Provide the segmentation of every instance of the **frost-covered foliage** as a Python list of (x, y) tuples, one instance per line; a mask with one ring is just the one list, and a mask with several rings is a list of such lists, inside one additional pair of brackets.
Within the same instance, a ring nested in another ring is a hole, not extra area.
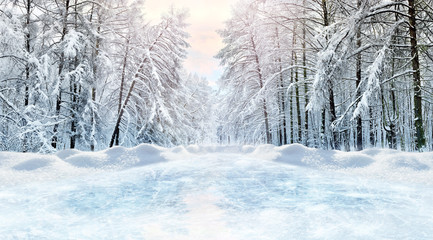
[(184, 72), (183, 65), (187, 50), (186, 12), (172, 9), (156, 24), (150, 23), (142, 16), (143, 4), (142, 0), (65, 0), (61, 1), (24, 0), (20, 1), (0, 1), (0, 150), (47, 152), (68, 148), (96, 150), (112, 145), (132, 146), (145, 142), (167, 146), (214, 141), (225, 143), (269, 143), (280, 145), (296, 142), (315, 147), (351, 150), (369, 147), (387, 147), (406, 150), (433, 150), (432, 37), (433, 12), (430, 1), (335, 0), (279, 0), (265, 1), (241, 0), (233, 10), (233, 15), (220, 32), (225, 44), (217, 56), (224, 68), (218, 94), (214, 95), (204, 79)]
[(176, 133), (177, 127), (183, 127), (175, 124), (178, 113), (174, 103), (181, 87), (181, 61), (186, 57), (186, 48), (189, 46), (186, 41), (188, 34), (184, 32), (186, 12), (172, 12), (168, 15), (164, 16), (160, 24), (152, 27), (147, 37), (146, 42), (143, 59), (138, 67), (135, 77), (137, 80), (137, 94), (133, 100), (137, 106), (137, 110), (140, 114), (137, 119), (137, 124), (140, 129), (138, 135), (139, 141), (158, 143), (164, 145), (169, 145), (176, 142), (178, 135)]
[[(196, 142), (203, 138), (204, 128), (196, 129), (197, 119), (202, 121), (200, 115), (209, 110), (205, 101), (203, 108), (194, 109), (189, 103), (198, 101), (195, 99), (206, 97), (207, 90), (201, 88), (199, 94), (191, 89), (195, 85), (202, 85), (205, 81), (190, 82), (182, 67), (182, 62), (186, 55), (186, 48), (190, 46), (186, 41), (188, 34), (183, 30), (186, 26), (185, 19), (188, 12), (172, 9), (158, 24), (147, 28), (145, 33), (142, 37), (142, 48), (133, 51), (141, 57), (126, 65), (131, 65), (135, 72), (131, 76), (133, 81), (124, 89), (129, 89), (124, 98), (119, 104), (118, 121), (123, 126), (116, 126), (112, 138), (112, 142), (117, 141), (121, 142), (117, 133), (121, 129), (130, 136), (127, 144), (135, 145), (143, 142), (154, 143), (166, 146)], [(192, 117), (193, 114), (198, 116), (196, 118)]]
[[(428, 2), (367, 0), (345, 1), (274, 0), (270, 1), (242, 1), (233, 11), (233, 16), (227, 23), (221, 34), (226, 44), (218, 56), (226, 70), (221, 80), (221, 117), (219, 135), (223, 142), (266, 143), (266, 135), (270, 136), (272, 144), (283, 144), (297, 142), (316, 147), (350, 150), (376, 146), (412, 150), (433, 149), (433, 140), (431, 78), (431, 27), (433, 12)], [(251, 48), (246, 39), (239, 32), (248, 34), (259, 41), (257, 58), (261, 68), (251, 72), (257, 65), (254, 58), (246, 59)], [(258, 88), (251, 79), (260, 79), (257, 73), (262, 73), (263, 87)], [(259, 100), (266, 100), (267, 119), (263, 113), (263, 105)], [(254, 31), (247, 31), (252, 18), (255, 24)], [(424, 144), (424, 139), (428, 139), (428, 144)]]
[[(121, 120), (117, 144), (134, 145), (143, 142), (151, 142), (163, 145), (185, 144), (204, 140), (206, 114), (202, 111), (210, 111), (210, 107), (195, 108), (188, 103), (207, 98), (208, 90), (204, 80), (191, 81), (185, 73), (182, 66), (188, 44), (186, 40), (188, 36), (184, 30), (187, 13), (172, 9), (162, 19), (160, 24), (151, 25), (142, 17), (143, 1), (123, 1), (105, 0), (87, 1), (77, 0), (55, 1), (25, 0), (23, 1), (4, 1), (0, 3), (0, 115), (0, 150), (47, 152), (68, 148), (76, 148), (84, 150), (96, 150), (108, 147), (109, 141), (128, 89), (133, 81), (137, 83), (131, 94), (131, 100), (124, 108), (124, 116)], [(197, 118), (193, 118), (191, 111), (195, 111)], [(176, 102), (186, 102), (182, 105), (174, 104)]]
[(2, 36), (0, 40), (0, 113), (0, 149), (4, 149), (30, 151), (36, 151), (40, 149), (49, 149), (45, 140), (50, 139), (46, 131), (47, 123), (49, 120), (47, 114), (47, 92), (44, 90), (43, 81), (48, 75), (43, 66), (46, 55), (39, 58), (34, 51), (35, 47), (29, 47), (35, 41), (30, 38), (37, 28), (33, 23), (23, 24), (21, 18), (17, 13), (18, 9), (13, 4), (4, 4), (2, 13), (0, 11), (0, 35)]
[(270, 116), (273, 110), (272, 106), (275, 101), (271, 101), (275, 93), (274, 85), (276, 77), (275, 72), (278, 68), (275, 68), (274, 49), (277, 45), (269, 44), (269, 39), (273, 38), (275, 33), (267, 31), (267, 25), (268, 21), (260, 15), (259, 10), (262, 4), (258, 4), (251, 1), (243, 1), (239, 3), (234, 12), (234, 16), (227, 22), (224, 30), (220, 31), (226, 45), (217, 55), (225, 69), (223, 76), (221, 78), (221, 91), (224, 96), (218, 108), (221, 109), (220, 116), (221, 132), (219, 137), (230, 138), (235, 142), (248, 143), (271, 142), (270, 127), (272, 123)]

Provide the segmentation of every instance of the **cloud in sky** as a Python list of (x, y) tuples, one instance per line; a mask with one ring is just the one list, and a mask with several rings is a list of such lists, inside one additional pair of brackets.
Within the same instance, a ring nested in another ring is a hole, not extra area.
[(188, 40), (191, 46), (189, 50), (188, 58), (185, 62), (185, 67), (188, 71), (197, 73), (202, 76), (206, 77), (210, 81), (216, 81), (222, 71), (218, 64), (218, 60), (213, 58), (223, 46), (222, 40), (215, 31), (224, 27), (224, 21), (230, 17), (231, 13), (231, 4), (233, 4), (233, 0), (184, 0), (180, 1), (168, 0), (145, 0), (145, 8), (146, 17), (150, 19), (157, 19), (173, 5), (177, 8), (184, 8), (189, 9), (190, 17), (186, 20), (190, 24), (187, 30), (191, 36)]

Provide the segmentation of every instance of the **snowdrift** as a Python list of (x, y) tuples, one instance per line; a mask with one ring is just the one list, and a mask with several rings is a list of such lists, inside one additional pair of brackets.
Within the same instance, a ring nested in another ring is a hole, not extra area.
[(271, 145), (249, 146), (201, 146), (195, 145), (166, 148), (145, 144), (132, 148), (117, 147), (97, 152), (85, 152), (74, 150), (64, 150), (52, 155), (29, 153), (0, 152), (0, 186), (28, 182), (43, 181), (104, 172), (109, 171), (117, 171), (170, 161), (177, 161), (189, 159), (196, 159), (200, 161), (202, 155), (213, 154), (218, 154), (222, 157), (230, 158), (233, 154), (242, 155), (247, 159), (253, 161), (272, 161), (277, 163), (320, 170), (340, 172), (346, 174), (351, 174), (394, 181), (400, 181), (432, 185), (431, 180), (433, 176), (433, 153), (410, 153), (386, 149), (370, 149), (358, 152), (352, 152), (330, 151), (310, 148), (297, 144), (278, 147)]
[(432, 179), (433, 175), (433, 152), (426, 152), (422, 153), (414, 152), (405, 152), (388, 149), (368, 149), (357, 152), (345, 152), (333, 150), (332, 151), (326, 150), (308, 148), (299, 144), (295, 144), (278, 147), (266, 145), (258, 146), (252, 154), (257, 158), (275, 161), (281, 163), (321, 170), (341, 172), (347, 174), (353, 174), (368, 177), (393, 181), (399, 181), (407, 183), (420, 183), (433, 185)]

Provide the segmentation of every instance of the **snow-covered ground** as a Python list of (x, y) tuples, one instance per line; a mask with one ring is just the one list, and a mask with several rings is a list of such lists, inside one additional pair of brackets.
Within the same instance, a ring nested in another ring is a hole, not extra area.
[(275, 147), (270, 145), (254, 146), (199, 146), (177, 147), (168, 149), (149, 145), (141, 145), (130, 149), (119, 147), (93, 153), (68, 150), (53, 155), (25, 154), (4, 152), (0, 153), (0, 239), (211, 239), (372, 239), (430, 239), (433, 234), (433, 153), (406, 153), (390, 150), (373, 149), (351, 153), (311, 149), (298, 145)]

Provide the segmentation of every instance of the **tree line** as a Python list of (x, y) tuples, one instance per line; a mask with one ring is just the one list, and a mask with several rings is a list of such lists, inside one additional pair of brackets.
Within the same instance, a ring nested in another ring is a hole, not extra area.
[(301, 143), (307, 146), (327, 149), (358, 150), (370, 147), (386, 147), (408, 151), (433, 149), (432, 50), (433, 9), (431, 0), (399, 0), (395, 1), (371, 0), (241, 0), (234, 7), (224, 29), (218, 31), (226, 44), (216, 56), (224, 68), (218, 93), (214, 95), (204, 79), (186, 72), (182, 65), (187, 53), (186, 12), (170, 8), (158, 23), (147, 22), (142, 1), (117, 0), (0, 0), (0, 150), (46, 152), (69, 148), (85, 150), (98, 150), (117, 145), (134, 146), (140, 143), (153, 143), (165, 146), (209, 142), (240, 144), (257, 144), (266, 143), (278, 145)]
[(233, 9), (233, 15), (220, 32), (226, 46), (217, 55), (224, 67), (224, 74), (220, 81), (221, 93), (218, 135), (221, 142), (258, 144), (265, 143), (280, 145), (292, 143), (301, 143), (308, 146), (328, 149), (359, 150), (369, 147), (382, 147), (409, 151), (433, 149), (432, 40), (433, 4), (431, 0), (253, 0), (242, 0)]
[(143, 1), (115, 0), (1, 0), (0, 8), (0, 150), (14, 151), (49, 152), (61, 149), (74, 148), (85, 150), (97, 150), (116, 145), (133, 146), (145, 142), (167, 146), (194, 143), (205, 139), (204, 131), (209, 121), (210, 101), (209, 90), (205, 79), (186, 72), (182, 65), (188, 48), (186, 26), (187, 12), (170, 8), (156, 25), (145, 19)]

